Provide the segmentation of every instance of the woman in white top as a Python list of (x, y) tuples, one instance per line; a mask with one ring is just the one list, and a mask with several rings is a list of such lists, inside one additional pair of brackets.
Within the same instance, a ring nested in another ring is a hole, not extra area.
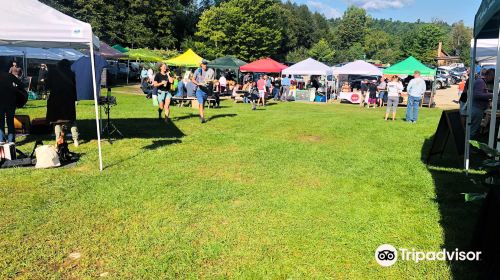
[(399, 102), (399, 97), (404, 88), (402, 84), (397, 76), (393, 76), (391, 80), (387, 85), (387, 89), (388, 97), (385, 119), (387, 122), (389, 114), (392, 107), (392, 120), (394, 121), (396, 116), (396, 112)]

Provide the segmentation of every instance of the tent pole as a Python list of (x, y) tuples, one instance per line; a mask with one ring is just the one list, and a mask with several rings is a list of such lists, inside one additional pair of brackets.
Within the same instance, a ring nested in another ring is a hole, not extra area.
[(98, 102), (97, 91), (96, 76), (95, 65), (94, 48), (92, 40), (90, 40), (90, 56), (91, 64), (92, 78), (94, 97), (94, 103), (96, 118), (97, 133), (99, 161), (99, 166), (101, 172), (103, 169), (102, 152), (101, 145), (100, 128), (99, 113)]
[[(495, 71), (494, 88), (493, 90), (492, 105), (490, 124), (489, 136), (488, 145), (489, 147), (494, 149), (495, 147), (495, 143), (494, 139), (496, 128), (496, 116), (498, 105), (499, 80), (500, 76), (500, 71)], [(496, 65), (500, 65), (500, 43), (498, 43), (497, 46), (497, 52)], [(500, 30), (499, 32), (499, 39), (500, 37)]]
[(477, 51), (477, 38), (474, 38), (474, 42), (473, 51), (471, 55), (471, 65), (469, 79), (469, 86), (467, 96), (467, 107), (466, 130), (465, 143), (464, 162), (464, 166), (467, 175), (469, 170), (470, 147), (470, 143), (469, 143), (471, 135), (471, 118), (473, 98), (473, 91), (475, 79), (475, 73), (476, 63), (475, 63)]

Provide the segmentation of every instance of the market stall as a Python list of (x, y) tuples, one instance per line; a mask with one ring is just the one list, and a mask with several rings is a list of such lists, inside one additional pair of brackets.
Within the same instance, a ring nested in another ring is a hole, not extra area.
[[(350, 75), (369, 76), (382, 76), (382, 71), (378, 68), (372, 64), (366, 62), (362, 60), (358, 60), (347, 64), (341, 67), (332, 68), (333, 74), (337, 76), (337, 81), (339, 82), (339, 86), (343, 84), (343, 82), (348, 81)], [(338, 94), (338, 99), (347, 101), (351, 103), (358, 104), (360, 103), (362, 99), (360, 94), (354, 91), (344, 92), (340, 91)]]
[[(327, 82), (329, 76), (332, 77), (332, 69), (328, 66), (318, 61), (311, 58), (308, 58), (289, 67), (283, 70), (282, 73), (284, 75), (294, 75), (313, 76), (317, 76), (321, 77), (325, 89)], [(297, 90), (294, 97), (296, 101), (314, 101), (317, 94), (316, 90)], [(327, 102), (328, 98), (326, 97), (323, 101)], [(326, 89), (325, 91), (325, 97), (326, 95)]]
[(182, 67), (195, 68), (199, 67), (203, 59), (202, 57), (195, 53), (192, 49), (188, 49), (186, 52), (174, 58), (165, 61), (166, 64), (172, 66)]
[[(385, 78), (390, 78), (395, 75), (405, 78), (409, 76), (413, 76), (415, 71), (419, 71), (421, 73), (421, 77), (426, 80), (435, 81), (436, 70), (428, 67), (412, 56), (411, 56), (406, 59), (384, 70), (383, 74)], [(424, 96), (422, 102), (422, 106), (426, 103), (428, 107), (432, 107), (434, 102), (435, 90), (435, 85), (433, 82), (430, 92), (426, 92)]]
[(276, 61), (270, 58), (265, 58), (252, 62), (240, 67), (240, 71), (245, 72), (266, 73), (280, 73), (285, 69), (289, 67)]
[(212, 61), (208, 64), (210, 68), (212, 68), (216, 70), (228, 70), (235, 71), (236, 73), (236, 81), (237, 83), (240, 77), (240, 67), (247, 64), (248, 63), (244, 61), (232, 56), (225, 56), (216, 59)]
[[(489, 49), (489, 54), (496, 58), (495, 65), (500, 64), (500, 44), (497, 43), (500, 36), (500, 0), (488, 0), (482, 2), (480, 7), (476, 14), (474, 26), (474, 37), (471, 55), (471, 69), (475, 69), (477, 64), (481, 64), (478, 60), (479, 55), (482, 55), (478, 52), (482, 49)], [(496, 150), (500, 150), (500, 131), (495, 142), (496, 118), (498, 106), (498, 99), (500, 71), (495, 71), (494, 87), (493, 93), (492, 107), (490, 116), (495, 116), (490, 118), (490, 126), (488, 144), (491, 148), (495, 148), (496, 143)], [(473, 87), (475, 80), (475, 75), (470, 75), (467, 104), (467, 118), (466, 125), (465, 148), (464, 164), (467, 171), (469, 168), (470, 146), (472, 114), (473, 92)], [(494, 41), (487, 41), (487, 43), (493, 44), (489, 47), (481, 48), (479, 43), (483, 39), (497, 39), (496, 43), (496, 54), (493, 47)]]
[(5, 1), (0, 12), (0, 46), (15, 47), (58, 48), (90, 48), (90, 54), (92, 78), (92, 86), (94, 98), (94, 106), (96, 117), (96, 126), (99, 161), (99, 169), (103, 170), (100, 134), (99, 114), (95, 66), (94, 53), (94, 47), (99, 47), (99, 41), (93, 34), (91, 25), (68, 16), (36, 0), (17, 0), (15, 1)]

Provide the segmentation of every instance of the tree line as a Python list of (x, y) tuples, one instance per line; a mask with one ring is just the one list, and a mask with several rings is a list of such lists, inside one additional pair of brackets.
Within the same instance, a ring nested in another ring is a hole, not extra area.
[(413, 23), (397, 21), (390, 19), (374, 19), (363, 9), (353, 6), (349, 7), (340, 19), (328, 19), (320, 13), (311, 11), (307, 6), (278, 0), (119, 0), (112, 1), (100, 0), (41, 0), (47, 4), (69, 15), (92, 24), (95, 33), (103, 40), (111, 44), (119, 44), (129, 47), (174, 50), (182, 51), (191, 48), (207, 59), (212, 59), (224, 55), (233, 55), (248, 61), (264, 57), (271, 57), (291, 63), (312, 57), (328, 64), (333, 64), (360, 59), (370, 59), (392, 64), (411, 55), (428, 64), (434, 64), (439, 42), (443, 42), (443, 49), (451, 55), (461, 56), (463, 62), (467, 63), (470, 52), (470, 40), (472, 36), (472, 29), (464, 25), (463, 20), (451, 25), (436, 19), (429, 23), (418, 21)]

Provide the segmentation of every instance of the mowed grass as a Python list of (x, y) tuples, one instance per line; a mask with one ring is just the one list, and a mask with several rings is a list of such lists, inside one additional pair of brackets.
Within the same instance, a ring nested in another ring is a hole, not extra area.
[[(446, 279), (458, 276), (453, 267), (466, 276), (469, 270), (460, 264), (441, 262), (399, 262), (391, 268), (382, 268), (374, 260), (374, 250), (383, 243), (426, 251), (437, 251), (446, 246), (466, 246), (476, 208), (463, 204), (458, 186), (467, 186), (457, 169), (445, 169), (449, 194), (440, 200), (436, 193), (437, 180), (421, 160), (424, 142), (433, 135), (441, 113), (438, 109), (422, 109), (419, 124), (409, 125), (402, 120), (405, 108), (400, 108), (397, 122), (384, 122), (382, 109), (362, 109), (355, 105), (280, 103), (252, 112), (249, 105), (223, 101), (223, 109), (207, 109), (208, 124), (201, 124), (192, 108), (172, 108), (173, 125), (166, 125), (157, 119), (157, 109), (133, 88), (118, 88), (114, 90), (119, 105), (112, 110), (112, 118), (126, 137), (113, 143), (103, 142), (104, 172), (98, 172), (96, 140), (85, 141), (79, 148), (69, 148), (83, 155), (76, 167), (46, 170), (12, 169), (0, 171), (0, 278), (39, 279), (86, 279), (106, 276), (113, 279), (226, 278), (253, 279), (302, 279), (319, 278), (342, 279)], [(77, 112), (83, 139), (96, 139), (92, 102), (80, 102)], [(33, 117), (45, 116), (45, 102), (37, 101), (17, 113), (28, 113)], [(35, 143), (20, 139), (23, 151), (29, 152)], [(443, 223), (442, 211), (449, 215), (452, 222)], [(69, 254), (79, 252), (81, 258), (71, 259)]]

